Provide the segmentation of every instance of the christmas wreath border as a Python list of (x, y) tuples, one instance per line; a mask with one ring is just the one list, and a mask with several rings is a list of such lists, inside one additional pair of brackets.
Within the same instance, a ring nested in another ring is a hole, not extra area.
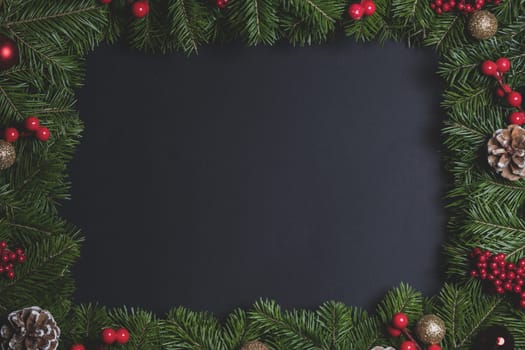
[[(467, 255), (475, 248), (504, 253), (516, 262), (525, 256), (525, 221), (521, 217), (525, 195), (525, 183), (502, 180), (486, 163), (486, 142), (496, 129), (504, 129), (509, 108), (501, 104), (493, 93), (493, 81), (479, 70), (481, 61), (506, 56), (513, 65), (506, 82), (511, 86), (523, 86), (525, 62), (525, 1), (504, 0), (499, 6), (487, 6), (500, 22), (497, 35), (485, 41), (474, 41), (466, 32), (467, 16), (453, 10), (436, 16), (426, 0), (375, 0), (376, 13), (362, 18), (353, 8), (348, 17), (349, 2), (334, 0), (236, 0), (208, 3), (203, 0), (148, 0), (146, 15), (134, 8), (136, 18), (130, 15), (130, 2), (126, 0), (101, 1), (89, 0), (4, 0), (0, 4), (0, 33), (14, 41), (20, 50), (20, 63), (11, 68), (0, 71), (0, 117), (3, 127), (20, 124), (30, 115), (37, 115), (54, 136), (46, 143), (35, 142), (29, 137), (16, 141), (17, 160), (14, 165), (1, 173), (0, 196), (0, 239), (26, 248), (27, 259), (17, 270), (17, 278), (0, 280), (0, 313), (6, 315), (14, 310), (37, 304), (51, 311), (55, 317), (46, 317), (47, 322), (59, 322), (63, 344), (81, 343), (98, 347), (101, 330), (106, 327), (122, 327), (130, 331), (132, 337), (120, 347), (134, 349), (367, 349), (379, 344), (400, 344), (385, 331), (395, 313), (403, 312), (409, 319), (408, 328), (412, 328), (423, 314), (434, 313), (443, 320), (448, 330), (441, 344), (446, 350), (470, 348), (480, 329), (503, 323), (512, 333), (517, 348), (525, 348), (525, 316), (507, 298), (485, 292), (481, 282), (470, 277), (471, 263)], [(249, 310), (234, 310), (222, 324), (211, 315), (192, 311), (182, 307), (173, 309), (162, 320), (146, 310), (129, 308), (108, 309), (97, 305), (73, 305), (71, 299), (74, 287), (70, 267), (78, 257), (82, 237), (78, 230), (58, 217), (55, 203), (68, 197), (66, 166), (78, 144), (82, 126), (75, 109), (74, 90), (83, 83), (82, 58), (102, 41), (114, 42), (125, 37), (131, 46), (145, 51), (166, 52), (177, 49), (192, 55), (203, 44), (240, 39), (248, 45), (271, 45), (280, 40), (287, 40), (295, 46), (327, 42), (341, 27), (347, 36), (362, 41), (403, 40), (411, 46), (431, 46), (441, 55), (438, 73), (447, 83), (442, 106), (447, 116), (443, 131), (446, 150), (446, 167), (454, 179), (448, 195), (450, 239), (444, 244), (447, 281), (438, 295), (427, 299), (404, 283), (389, 292), (379, 304), (375, 315), (337, 302), (326, 302), (316, 310), (283, 310), (272, 300), (260, 300)], [(31, 312), (14, 313), (16, 319)]]

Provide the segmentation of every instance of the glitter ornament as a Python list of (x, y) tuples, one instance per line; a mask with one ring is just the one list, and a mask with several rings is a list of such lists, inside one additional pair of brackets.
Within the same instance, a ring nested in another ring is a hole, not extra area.
[(484, 40), (492, 38), (496, 33), (498, 29), (498, 21), (495, 15), (488, 11), (484, 10), (481, 10), (474, 13), (470, 18), (468, 24), (468, 28), (470, 35), (474, 38), (478, 40)]
[(416, 335), (423, 343), (428, 344), (437, 344), (441, 342), (445, 335), (446, 331), (445, 323), (442, 319), (437, 316), (433, 314), (424, 315), (417, 323), (416, 328)]
[(14, 146), (10, 143), (3, 140), (0, 140), (0, 170), (4, 170), (12, 166), (14, 163), (16, 159), (16, 152)]
[(263, 343), (259, 341), (252, 341), (245, 344), (244, 345), (240, 350), (269, 350), (269, 348)]

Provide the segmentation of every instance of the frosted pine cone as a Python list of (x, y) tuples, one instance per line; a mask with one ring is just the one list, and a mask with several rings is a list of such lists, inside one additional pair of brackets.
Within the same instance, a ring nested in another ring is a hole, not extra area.
[(519, 126), (515, 125), (511, 125), (506, 129), (501, 129), (497, 130), (487, 144), (488, 150), (488, 164), (492, 167), (505, 178), (512, 181), (515, 181), (525, 177), (525, 130)]
[(2, 350), (55, 350), (58, 346), (60, 334), (60, 330), (50, 312), (35, 306), (10, 313), (8, 317), (9, 324), (2, 326), (0, 330), (0, 337), (2, 341)]

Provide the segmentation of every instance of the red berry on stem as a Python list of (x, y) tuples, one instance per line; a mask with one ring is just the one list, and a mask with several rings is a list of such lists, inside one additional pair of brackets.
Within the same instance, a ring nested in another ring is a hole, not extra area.
[(400, 346), (400, 350), (415, 350), (417, 349), (415, 343), (411, 341), (404, 341)]
[(402, 333), (401, 330), (398, 329), (391, 326), (387, 326), (387, 332), (391, 335), (389, 336), (395, 337), (399, 337), (401, 334)]
[(46, 127), (41, 127), (43, 126), (39, 127), (35, 134), (36, 138), (43, 142), (47, 141), (50, 137), (51, 135), (49, 129)]
[(39, 126), (40, 126), (40, 122), (38, 118), (34, 116), (29, 116), (29, 117), (25, 119), (24, 124), (25, 128), (29, 131), (34, 131), (38, 130)]
[(25, 255), (19, 255), (18, 258), (18, 262), (20, 263), (24, 263), (27, 259)]
[(374, 2), (370, 0), (366, 0), (362, 2), (362, 6), (364, 9), (364, 15), (369, 16), (373, 15), (376, 11), (376, 6)]
[(393, 327), (397, 329), (402, 330), (406, 328), (408, 324), (408, 318), (406, 314), (402, 313), (397, 313), (393, 315), (392, 320), (391, 322)]
[(117, 343), (122, 344), (124, 344), (128, 342), (129, 341), (130, 335), (127, 329), (123, 328), (121, 328), (116, 331), (116, 339)]
[(501, 73), (505, 73), (510, 70), (511, 64), (509, 59), (504, 57), (503, 57), (496, 60), (497, 70)]
[(439, 345), (435, 344), (432, 344), (428, 346), (427, 349), (428, 350), (442, 350), (442, 349)]
[(148, 15), (150, 9), (148, 1), (140, 0), (139, 1), (135, 1), (132, 5), (132, 12), (135, 18), (142, 18)]
[(521, 106), (522, 101), (522, 97), (521, 93), (514, 91), (513, 91), (509, 93), (507, 97), (507, 101), (510, 106), (517, 107)]
[(216, 0), (216, 3), (217, 7), (221, 9), (225, 7), (227, 3), (225, 0)]
[(102, 341), (106, 344), (112, 344), (116, 341), (117, 335), (114, 329), (110, 328), (105, 328), (104, 330), (103, 328), (101, 335)]
[[(0, 248), (3, 249), (7, 248), (7, 243), (4, 241), (0, 241)], [(524, 262), (525, 264), (525, 259)]]
[(498, 72), (497, 66), (496, 63), (490, 60), (487, 60), (482, 63), (481, 68), (482, 73), (487, 76), (495, 76)]
[(84, 345), (80, 344), (75, 344), (71, 346), (70, 350), (85, 350), (85, 349)]
[(99, 0), (100, 2), (100, 3), (104, 4), (108, 4), (112, 2), (112, 0)]
[(19, 133), (17, 129), (15, 128), (6, 128), (4, 133), (4, 137), (5, 141), (11, 143), (17, 141), (17, 140), (19, 137)]
[(14, 279), (16, 277), (15, 273), (12, 269), (7, 272), (7, 277), (10, 279)]
[(348, 9), (348, 13), (352, 19), (356, 20), (360, 20), (364, 14), (364, 8), (360, 5), (362, 4), (353, 3), (355, 4), (351, 4)]

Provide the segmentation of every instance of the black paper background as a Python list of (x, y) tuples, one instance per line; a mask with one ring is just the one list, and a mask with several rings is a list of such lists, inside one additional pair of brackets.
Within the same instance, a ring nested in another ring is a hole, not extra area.
[(286, 307), (314, 307), (326, 300), (337, 300), (371, 309), (387, 290), (405, 280), (429, 296), (440, 289), (440, 246), (445, 237), (446, 212), (442, 201), (448, 181), (443, 171), (440, 130), (444, 116), (439, 107), (442, 83), (435, 73), (438, 58), (431, 50), (409, 49), (401, 44), (363, 45), (343, 39), (324, 46), (296, 49), (283, 44), (272, 48), (246, 48), (236, 45), (203, 48), (198, 55), (187, 59), (182, 53), (164, 56), (138, 53), (121, 46), (102, 46), (87, 58), (87, 85), (79, 91), (79, 110), (86, 127), (82, 143), (70, 167), (73, 200), (63, 203), (62, 214), (82, 229), (87, 238), (76, 271), (78, 301), (144, 307), (161, 314), (177, 304), (223, 316), (236, 307), (248, 307), (259, 297), (273, 298)]

